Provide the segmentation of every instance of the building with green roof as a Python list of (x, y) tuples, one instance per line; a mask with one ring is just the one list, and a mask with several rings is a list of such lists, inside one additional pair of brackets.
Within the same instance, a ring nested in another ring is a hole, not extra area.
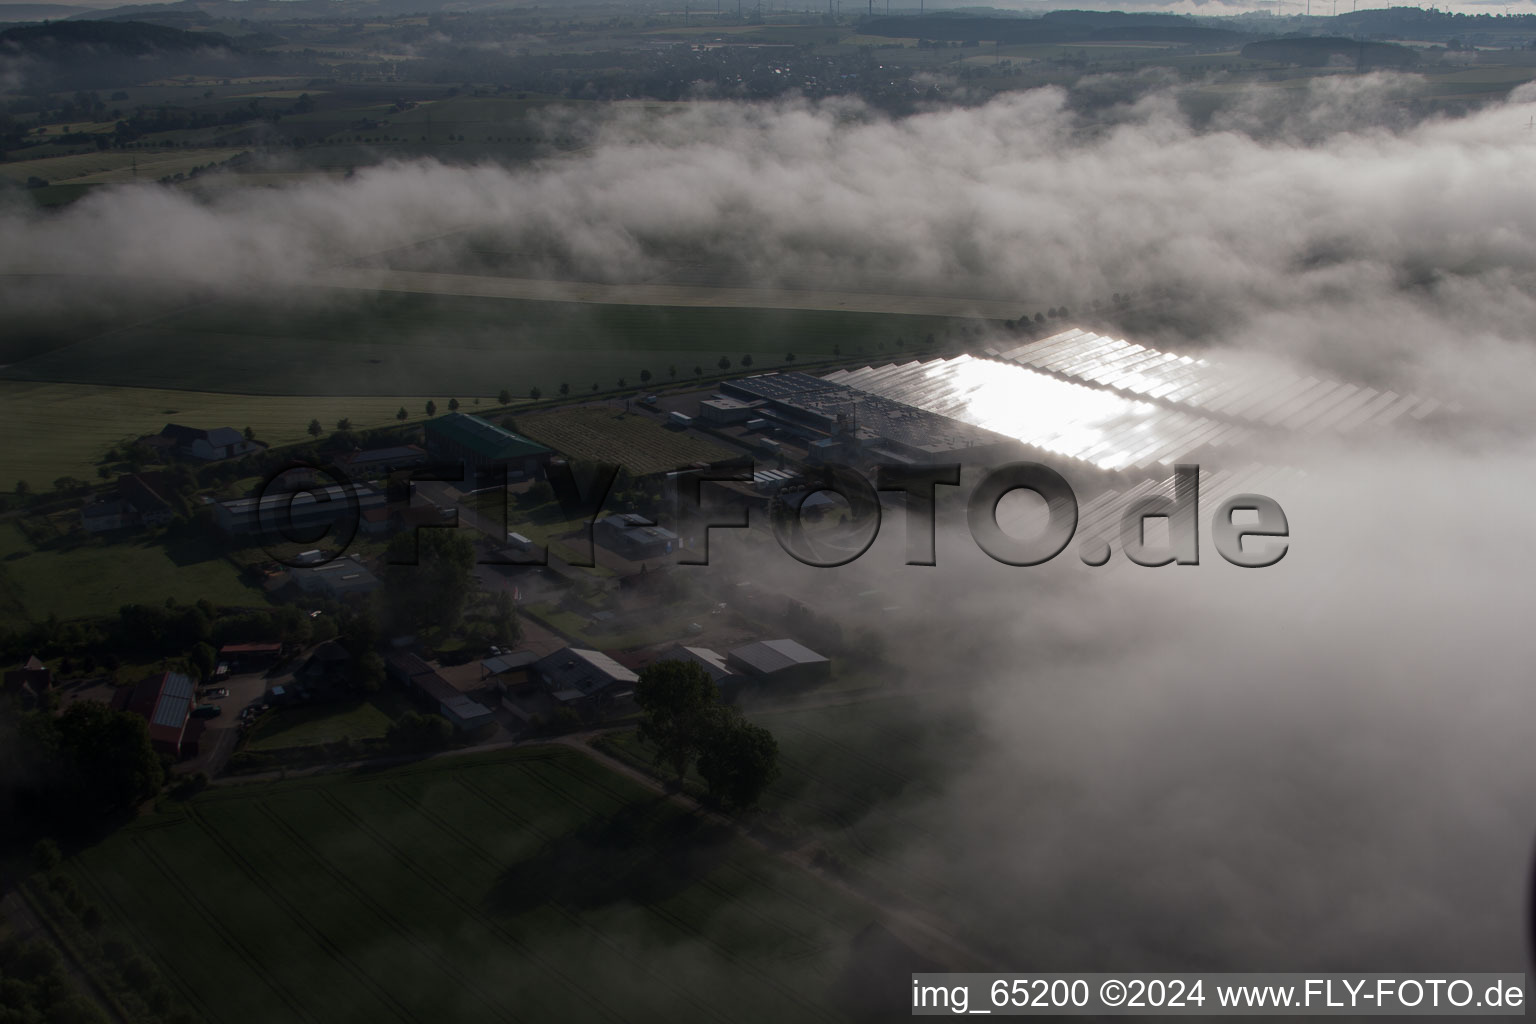
[(504, 467), (510, 480), (541, 477), (550, 458), (555, 454), (552, 449), (519, 434), (494, 425), (474, 415), (455, 412), (428, 420), (425, 426), (427, 450), (435, 457), (442, 460), (463, 461), (470, 472), (478, 474)]

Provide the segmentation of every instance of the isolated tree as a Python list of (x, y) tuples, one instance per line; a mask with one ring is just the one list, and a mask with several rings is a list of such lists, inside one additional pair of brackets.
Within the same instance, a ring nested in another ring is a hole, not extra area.
[(646, 369), (642, 369), (639, 374), (639, 378), (642, 383), (648, 383), (652, 378), (652, 374), (650, 370)]
[(251, 426), (246, 426), (243, 431), (245, 439), (248, 441), (255, 441), (255, 432)]
[(536, 386), (530, 388), (529, 395), (530, 399), (537, 402), (542, 396), (541, 390)]
[(429, 417), (434, 416), (437, 409), (437, 407), (434, 400), (428, 400), (425, 406), (426, 413)]
[(460, 401), (456, 398), (450, 398), (448, 405), (450, 412), (456, 412), (460, 407)]
[(753, 364), (752, 356), (749, 354), (742, 355), (741, 364), (744, 367), (751, 367)]
[(343, 417), (337, 421), (336, 426), (337, 431), (342, 432), (346, 432), (351, 430), (352, 426), (351, 422), (349, 418)]
[(677, 375), (678, 370), (676, 364), (671, 364), (668, 369), (669, 377), (675, 379)]
[(561, 396), (567, 396), (570, 391), (570, 386), (568, 382), (562, 382), (559, 386), (559, 392)]
[(617, 387), (620, 389), (626, 388), (627, 384), (626, 379), (622, 377), (617, 380)]
[(1034, 320), (1037, 324), (1040, 323), (1044, 323), (1046, 318), (1044, 313), (1037, 312), (1034, 316)]
[(597, 382), (593, 382), (590, 389), (594, 392), (598, 391), (600, 386)]
[(503, 388), (498, 395), (498, 404), (505, 406), (510, 404), (512, 400), (511, 392), (507, 389)]
[(793, 352), (787, 352), (784, 358), (786, 362), (791, 362), (795, 361), (796, 357)]
[(641, 671), (634, 690), (635, 700), (642, 713), (638, 729), (638, 738), (655, 746), (657, 763), (669, 766), (678, 778), (682, 778), (711, 725), (711, 717), (717, 713), (719, 690), (701, 666), (693, 662), (665, 660), (652, 663)]
[(323, 431), (323, 427), (317, 417), (311, 420), (307, 429), (309, 434), (313, 437), (319, 437)]
[(716, 365), (723, 371), (729, 370), (731, 366), (731, 362), (728, 357), (722, 356)]
[(700, 365), (696, 365), (693, 369), (693, 376), (703, 376), (703, 370)]
[(755, 805), (766, 788), (780, 773), (778, 744), (770, 732), (745, 720), (732, 708), (721, 707), (712, 718), (712, 723), (702, 736), (697, 757), (697, 771), (707, 784), (710, 795), (728, 807), (743, 808)]
[(1059, 308), (1059, 314), (1058, 314), (1060, 318), (1066, 318), (1070, 315), (1067, 307), (1064, 306)]

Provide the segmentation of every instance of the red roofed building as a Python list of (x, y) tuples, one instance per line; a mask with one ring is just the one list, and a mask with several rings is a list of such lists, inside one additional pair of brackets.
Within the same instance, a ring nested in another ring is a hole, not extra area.
[(178, 758), (196, 753), (197, 746), (195, 733), (200, 730), (189, 730), (195, 687), (190, 677), (180, 673), (169, 672), (147, 678), (134, 688), (126, 703), (126, 710), (147, 719), (150, 742), (156, 751)]
[(218, 655), (221, 661), (228, 662), (234, 668), (241, 669), (259, 667), (274, 663), (280, 659), (282, 654), (282, 643), (240, 643), (238, 644), (226, 644), (219, 649)]

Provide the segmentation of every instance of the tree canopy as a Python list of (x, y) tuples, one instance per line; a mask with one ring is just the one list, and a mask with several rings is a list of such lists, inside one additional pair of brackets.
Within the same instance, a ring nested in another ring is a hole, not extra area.
[(711, 724), (709, 720), (718, 706), (719, 689), (701, 666), (692, 662), (670, 660), (653, 663), (642, 670), (635, 688), (635, 699), (642, 712), (638, 733), (641, 739), (657, 747), (657, 761), (670, 767), (679, 778), (686, 774), (689, 763), (697, 752)]

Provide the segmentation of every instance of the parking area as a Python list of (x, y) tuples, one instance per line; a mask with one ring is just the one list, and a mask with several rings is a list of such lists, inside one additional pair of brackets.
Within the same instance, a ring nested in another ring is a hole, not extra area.
[[(220, 714), (207, 718), (197, 756), (177, 764), (174, 770), (179, 774), (189, 774), (201, 771), (211, 777), (219, 772), (232, 754), (240, 734), (243, 712), (262, 703), (271, 687), (293, 681), (290, 673), (270, 677), (261, 671), (232, 675), (198, 690), (197, 705), (217, 704)], [(213, 696), (219, 690), (228, 691), (224, 697)]]

